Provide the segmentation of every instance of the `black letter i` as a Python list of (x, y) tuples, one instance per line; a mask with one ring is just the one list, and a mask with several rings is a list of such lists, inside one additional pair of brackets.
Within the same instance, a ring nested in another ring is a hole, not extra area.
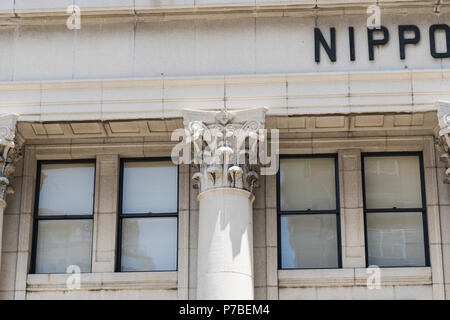
[(350, 54), (350, 59), (351, 61), (355, 61), (355, 51), (354, 34), (354, 27), (349, 27), (349, 36)]

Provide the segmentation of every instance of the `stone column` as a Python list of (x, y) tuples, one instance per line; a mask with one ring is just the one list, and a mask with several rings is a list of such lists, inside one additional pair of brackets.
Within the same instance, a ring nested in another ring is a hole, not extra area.
[[(450, 102), (441, 102), (437, 102), (438, 112), (438, 117), (439, 123), (437, 144), (436, 149), (440, 158), (442, 165), (437, 164), (437, 173), (444, 176), (438, 177), (438, 191), (439, 217), (437, 221), (440, 221), (441, 228), (440, 233), (441, 245), (433, 245), (437, 248), (440, 248), (437, 253), (442, 253), (442, 258), (437, 262), (443, 265), (443, 273), (440, 273), (439, 268), (433, 268), (433, 294), (440, 298), (445, 298), (450, 299), (450, 237), (448, 228), (450, 220), (450, 147)], [(438, 280), (442, 280), (443, 284), (443, 293), (440, 289), (442, 283), (435, 284), (434, 273), (436, 273), (440, 276)]]
[(218, 188), (205, 191), (199, 195), (200, 207), (199, 219), (197, 295), (197, 299), (254, 299), (254, 293), (252, 211), (253, 195), (248, 191), (231, 188)]
[(15, 192), (10, 185), (10, 181), (15, 171), (15, 164), (21, 156), (21, 151), (20, 146), (17, 146), (14, 141), (15, 137), (15, 131), (18, 115), (1, 115), (0, 118), (0, 268), (1, 266), (1, 260), (3, 225), (3, 217), (6, 206), (6, 196)]
[(439, 138), (438, 143), (443, 153), (441, 154), (440, 159), (444, 164), (446, 168), (444, 180), (444, 184), (450, 184), (450, 123), (450, 103), (446, 103), (440, 102), (438, 105), (438, 110), (439, 132), (438, 131)]
[(197, 275), (197, 299), (254, 299), (254, 294), (252, 205), (254, 200), (253, 189), (258, 185), (259, 169), (255, 156), (260, 129), (264, 128), (265, 108), (259, 108), (250, 110), (230, 112), (222, 111), (209, 111), (201, 112), (190, 110), (184, 110), (185, 127), (194, 146), (194, 163), (198, 171), (192, 178), (196, 187), (200, 189), (199, 200), (199, 217)]

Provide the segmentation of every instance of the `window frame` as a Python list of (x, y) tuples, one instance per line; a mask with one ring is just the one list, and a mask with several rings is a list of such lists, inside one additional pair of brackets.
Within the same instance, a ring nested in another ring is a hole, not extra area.
[[(277, 242), (278, 270), (305, 270), (328, 269), (342, 269), (342, 252), (341, 233), (340, 200), (339, 173), (338, 154), (336, 153), (326, 154), (284, 154), (279, 155), (279, 169), (276, 176), (277, 200)], [(299, 267), (293, 268), (283, 268), (282, 265), (281, 238), (281, 217), (291, 215), (306, 215), (309, 214), (334, 214), (336, 217), (336, 226), (338, 267), (332, 267), (300, 268)], [(329, 158), (334, 159), (335, 173), (335, 184), (336, 206), (336, 210), (296, 210), (282, 211), (280, 207), (280, 199), (281, 195), (280, 182), (281, 160), (284, 159), (312, 159), (314, 158)]]
[[(169, 157), (146, 157), (142, 158), (120, 158), (119, 179), (119, 186), (117, 224), (117, 240), (116, 247), (117, 245), (115, 267), (115, 272), (177, 272), (179, 268), (178, 262), (179, 258), (178, 256), (179, 246), (179, 177), (180, 171), (179, 165), (176, 165), (177, 171), (177, 181), (176, 185), (177, 199), (177, 212), (173, 213), (137, 213), (123, 214), (123, 198), (124, 164), (127, 162), (158, 162), (165, 161), (170, 162), (173, 160)], [(122, 271), (122, 230), (123, 219), (130, 218), (170, 218), (169, 217), (176, 218), (176, 235), (177, 237), (176, 242), (177, 246), (176, 253), (176, 265), (174, 270), (148, 270), (126, 271)]]
[[(422, 216), (424, 247), (425, 264), (423, 265), (380, 266), (382, 268), (407, 268), (430, 267), (429, 238), (428, 232), (427, 213), (426, 193), (423, 156), (423, 152), (419, 151), (408, 151), (404, 152), (361, 152), (361, 169), (363, 206), (364, 228), (365, 254), (365, 259), (366, 267), (370, 266), (369, 261), (367, 227), (367, 213), (395, 213), (421, 212)], [(364, 159), (367, 157), (399, 157), (401, 156), (417, 156), (419, 161), (419, 171), (421, 187), (421, 192), (422, 208), (383, 208), (367, 209), (366, 204), (365, 168)]]
[[(90, 255), (91, 257), (91, 263), (90, 270), (80, 273), (92, 273), (93, 244), (94, 230), (94, 224), (96, 188), (97, 179), (96, 176), (97, 171), (96, 159), (72, 159), (70, 160), (37, 160), (37, 167), (35, 187), (35, 196), (33, 218), (32, 243), (31, 251), (30, 274), (49, 274), (47, 273), (36, 273), (37, 246), (39, 221), (44, 220), (92, 220), (91, 251)], [(87, 164), (94, 164), (94, 184), (93, 188), (94, 192), (92, 199), (93, 203), (93, 210), (91, 215), (57, 215), (39, 216), (40, 185), (42, 165), (45, 164)], [(52, 274), (59, 274), (57, 273), (49, 273)]]

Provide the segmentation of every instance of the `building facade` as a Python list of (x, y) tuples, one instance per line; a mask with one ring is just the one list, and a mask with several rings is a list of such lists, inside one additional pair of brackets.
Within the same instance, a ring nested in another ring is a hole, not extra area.
[(0, 139), (1, 152), (0, 225), (1, 242), (0, 299), (450, 299), (450, 3), (444, 0), (379, 1), (347, 0), (260, 1), (176, 0), (98, 0), (4, 0), (0, 2)]

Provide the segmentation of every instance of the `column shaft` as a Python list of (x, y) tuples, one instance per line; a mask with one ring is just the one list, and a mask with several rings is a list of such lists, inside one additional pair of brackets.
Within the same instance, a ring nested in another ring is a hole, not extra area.
[(0, 271), (1, 273), (2, 251), (2, 237), (3, 225), (4, 215), (4, 211), (6, 204), (4, 201), (0, 200)]
[(253, 251), (252, 203), (254, 198), (252, 194), (246, 190), (231, 188), (219, 188), (205, 191), (199, 195), (200, 208), (199, 217), (198, 258), (198, 278), (197, 299), (243, 299), (250, 300), (254, 298)]

